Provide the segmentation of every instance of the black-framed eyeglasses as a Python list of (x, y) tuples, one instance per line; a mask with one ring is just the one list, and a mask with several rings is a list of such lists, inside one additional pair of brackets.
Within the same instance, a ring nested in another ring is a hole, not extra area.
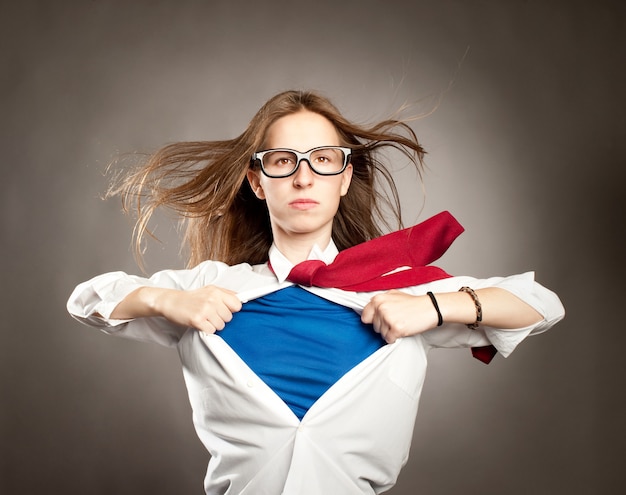
[(343, 172), (349, 162), (352, 151), (351, 148), (334, 146), (317, 147), (303, 153), (290, 149), (271, 149), (257, 152), (252, 155), (252, 164), (259, 163), (263, 174), (271, 178), (284, 178), (293, 175), (297, 170), (302, 160), (306, 160), (313, 172), (319, 175), (326, 176), (338, 175)]

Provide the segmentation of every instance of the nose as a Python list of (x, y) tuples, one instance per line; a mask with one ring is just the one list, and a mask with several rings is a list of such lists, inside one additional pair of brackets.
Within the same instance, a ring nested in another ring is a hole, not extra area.
[(298, 168), (296, 172), (293, 177), (294, 186), (299, 187), (305, 187), (309, 186), (313, 183), (314, 177), (314, 173), (307, 159), (300, 160)]

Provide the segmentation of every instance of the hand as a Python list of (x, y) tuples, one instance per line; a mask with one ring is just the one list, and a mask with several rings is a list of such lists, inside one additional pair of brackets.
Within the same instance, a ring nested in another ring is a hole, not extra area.
[(170, 289), (160, 290), (153, 300), (153, 306), (158, 313), (170, 321), (179, 325), (192, 327), (203, 332), (210, 334), (223, 329), (226, 323), (232, 320), (232, 313), (240, 311), (242, 305), (235, 292), (213, 286), (206, 286), (201, 288), (187, 291)]
[(373, 324), (375, 331), (380, 334), (387, 343), (392, 344), (399, 338), (417, 334), (437, 326), (437, 314), (428, 296), (415, 296), (395, 290), (391, 290), (373, 297), (364, 309), (361, 317), (362, 323)]

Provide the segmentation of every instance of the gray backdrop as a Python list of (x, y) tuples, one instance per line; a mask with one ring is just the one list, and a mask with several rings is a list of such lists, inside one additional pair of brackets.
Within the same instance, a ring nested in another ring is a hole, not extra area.
[[(119, 200), (100, 201), (109, 181), (102, 172), (117, 152), (148, 151), (171, 141), (232, 137), (240, 133), (258, 107), (276, 92), (290, 88), (313, 88), (331, 97), (348, 117), (364, 122), (381, 118), (408, 100), (423, 114), (436, 105), (438, 110), (413, 126), (429, 152), (425, 195), (407, 170), (397, 169), (408, 224), (448, 208), (468, 229), (439, 263), (453, 273), (484, 276), (536, 270), (538, 281), (560, 293), (568, 317), (552, 331), (528, 341), (509, 358), (484, 366), (462, 351), (433, 351), (410, 459), (393, 494), (612, 494), (624, 481), (623, 341), (624, 259), (620, 239), (624, 229), (623, 189), (625, 157), (624, 87), (625, 9), (621, 1), (480, 0), (252, 2), (230, 1), (2, 1), (0, 9), (2, 187), (2, 267), (0, 369), (0, 492), (4, 494), (200, 494), (207, 456), (194, 433), (176, 351), (109, 337), (78, 324), (65, 313), (65, 301), (76, 284), (98, 273), (119, 269), (138, 273), (130, 251), (131, 222), (121, 214)], [(164, 218), (159, 229), (165, 243), (150, 245), (149, 270), (182, 266), (173, 231)]]

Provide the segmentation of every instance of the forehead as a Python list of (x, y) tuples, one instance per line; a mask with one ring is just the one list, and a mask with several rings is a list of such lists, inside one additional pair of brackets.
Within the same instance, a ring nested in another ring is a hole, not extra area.
[(274, 122), (268, 129), (266, 134), (265, 145), (266, 148), (288, 148), (303, 152), (315, 147), (330, 145), (340, 145), (339, 136), (333, 124), (327, 119), (321, 115), (310, 111), (302, 111), (282, 117)]

